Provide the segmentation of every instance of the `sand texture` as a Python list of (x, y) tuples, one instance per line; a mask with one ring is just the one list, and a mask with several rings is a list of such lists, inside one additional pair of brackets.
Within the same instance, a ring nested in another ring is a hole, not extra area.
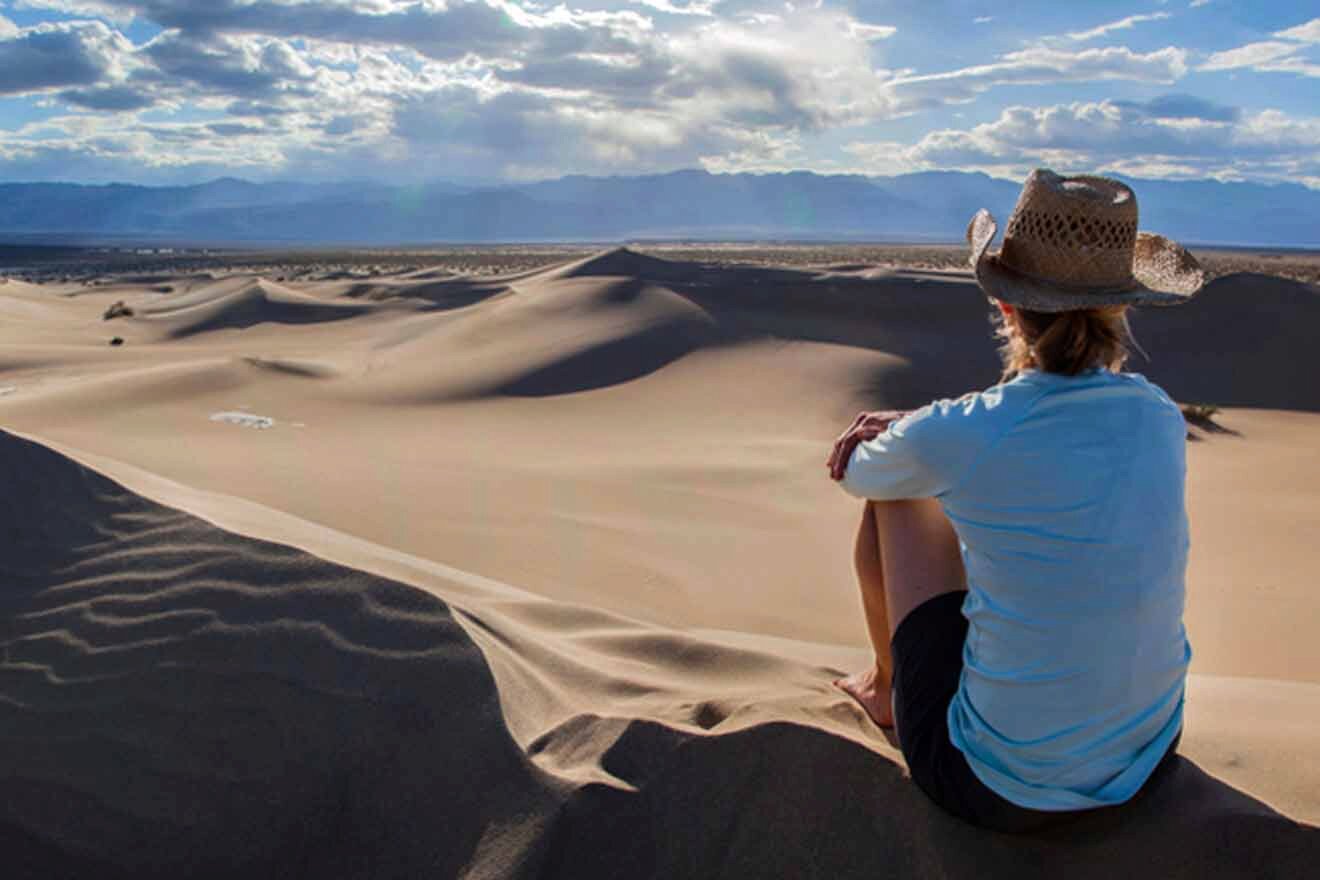
[[(822, 464), (832, 438), (859, 408), (906, 407), (994, 382), (997, 372), (983, 301), (966, 273), (853, 266), (816, 270), (686, 263), (619, 249), (543, 268), (478, 278), (431, 269), (378, 278), (280, 282), (250, 274), (0, 285), (0, 654), (0, 843), (10, 877), (605, 877), (1303, 876), (1320, 861), (1320, 650), (1314, 540), (1320, 518), (1320, 361), (1313, 354), (1320, 291), (1301, 282), (1245, 274), (1220, 278), (1190, 307), (1139, 314), (1134, 327), (1153, 360), (1133, 364), (1181, 400), (1227, 407), (1189, 433), (1189, 505), (1194, 532), (1187, 623), (1194, 650), (1182, 759), (1136, 803), (1030, 839), (981, 833), (941, 813), (905, 778), (901, 755), (830, 682), (868, 658), (849, 554), (858, 506), (828, 481)], [(120, 300), (133, 314), (101, 319)]]

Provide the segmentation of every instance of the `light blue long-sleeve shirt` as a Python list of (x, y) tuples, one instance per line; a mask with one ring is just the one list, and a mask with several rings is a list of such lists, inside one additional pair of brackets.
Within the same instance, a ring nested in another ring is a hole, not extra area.
[(1177, 407), (1162, 390), (1138, 374), (1094, 370), (1075, 377), (1032, 371), (986, 391), (935, 402), (892, 424), (884, 434), (855, 448), (841, 485), (854, 496), (879, 500), (937, 497), (959, 536), (969, 591), (962, 610), (969, 623), (961, 682), (947, 713), (950, 738), (985, 785), (1016, 804), (1040, 810), (1088, 809), (1128, 801), (1145, 782), (1181, 727), (1185, 679), (1191, 653), (1183, 624), (1188, 528), (1184, 499), (1186, 425)]

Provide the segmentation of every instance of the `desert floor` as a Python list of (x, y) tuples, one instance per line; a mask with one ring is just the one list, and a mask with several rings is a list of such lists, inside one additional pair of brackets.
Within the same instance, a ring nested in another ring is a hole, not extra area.
[[(0, 285), (0, 429), (4, 524), (20, 550), (1, 570), (16, 586), (0, 602), (0, 718), (11, 718), (0, 774), (15, 793), (0, 810), (0, 842), (42, 864), (133, 875), (266, 869), (370, 875), (364, 863), (471, 876), (857, 872), (960, 875), (999, 865), (1088, 875), (1124, 865), (1165, 875), (1289, 871), (1320, 856), (1320, 813), (1320, 596), (1314, 576), (1320, 520), (1320, 361), (1313, 342), (1320, 301), (1305, 259), (1273, 275), (1274, 255), (1207, 254), (1217, 280), (1189, 307), (1139, 313), (1133, 327), (1148, 356), (1131, 362), (1181, 403), (1220, 406), (1211, 420), (1189, 426), (1189, 507), (1194, 533), (1186, 619), (1194, 655), (1179, 776), (1144, 804), (1100, 823), (1025, 843), (977, 834), (928, 806), (901, 776), (901, 754), (830, 681), (868, 659), (850, 557), (858, 506), (827, 479), (823, 462), (833, 438), (859, 409), (904, 408), (994, 383), (998, 371), (983, 298), (948, 248), (865, 250), (670, 248), (572, 253), (554, 248), (342, 259), (261, 256), (140, 266), (75, 263), (17, 272)], [(104, 319), (116, 302), (132, 314)]]

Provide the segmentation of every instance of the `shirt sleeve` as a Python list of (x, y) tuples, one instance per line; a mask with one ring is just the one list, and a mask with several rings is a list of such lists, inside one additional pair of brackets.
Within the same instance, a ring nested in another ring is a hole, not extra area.
[(970, 469), (977, 456), (987, 443), (987, 414), (999, 402), (988, 392), (965, 395), (957, 399), (936, 401), (898, 420), (877, 438), (858, 444), (850, 458), (840, 486), (851, 495), (872, 500), (891, 500), (940, 497), (957, 485)]

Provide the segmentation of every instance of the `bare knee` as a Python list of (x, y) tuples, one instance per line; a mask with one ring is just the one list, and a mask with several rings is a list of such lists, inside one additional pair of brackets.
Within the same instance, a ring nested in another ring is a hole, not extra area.
[(890, 612), (890, 625), (896, 628), (907, 612), (933, 596), (967, 588), (957, 535), (939, 504), (933, 499), (913, 499), (898, 501), (874, 502), (877, 542), (880, 548)]
[(957, 547), (956, 533), (940, 505), (935, 499), (923, 498), (886, 501), (869, 501), (868, 507), (873, 517), (882, 547), (887, 536), (900, 536), (908, 543), (915, 541), (928, 546), (932, 551), (947, 550), (949, 546)]

